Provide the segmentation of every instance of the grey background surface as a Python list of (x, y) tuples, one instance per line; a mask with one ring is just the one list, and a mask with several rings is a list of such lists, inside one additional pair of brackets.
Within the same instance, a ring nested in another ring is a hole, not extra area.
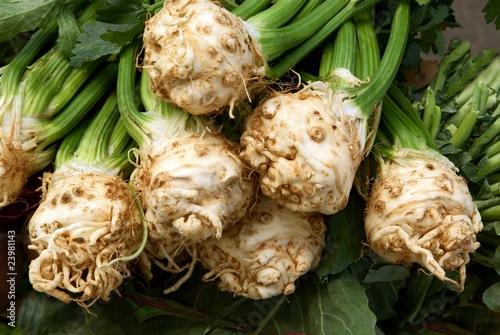
[[(500, 52), (500, 30), (496, 30), (495, 23), (491, 23), (487, 24), (482, 10), (488, 1), (486, 0), (454, 0), (453, 4), (453, 8), (456, 20), (463, 28), (458, 28), (448, 29), (443, 33), (448, 41), (454, 38), (459, 38), (463, 40), (468, 40), (471, 44), (471, 51), (473, 55), (487, 48), (492, 48)], [(495, 0), (498, 4), (500, 7), (500, 0)]]

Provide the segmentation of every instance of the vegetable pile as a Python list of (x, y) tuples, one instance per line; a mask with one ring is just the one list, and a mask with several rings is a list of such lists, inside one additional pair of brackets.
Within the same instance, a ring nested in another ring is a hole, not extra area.
[[(180, 0), (59, 0), (23, 1), (0, 3), (0, 43), (4, 50), (0, 55), (0, 216), (9, 234), (24, 246), (16, 251), (22, 270), (10, 305), (16, 313), (6, 313), (0, 329), (5, 334), (147, 334), (491, 334), (500, 329), (500, 97), (500, 59), (497, 51), (488, 49), (473, 56), (468, 41), (455, 40), (445, 47), (442, 31), (459, 26), (452, 13), (452, 0), (244, 0), (240, 1)], [(441, 55), (435, 75), (420, 88), (404, 79), (408, 69), (420, 67), (420, 55), (431, 52)], [(499, 20), (491, 1), (484, 7), (486, 23)]]

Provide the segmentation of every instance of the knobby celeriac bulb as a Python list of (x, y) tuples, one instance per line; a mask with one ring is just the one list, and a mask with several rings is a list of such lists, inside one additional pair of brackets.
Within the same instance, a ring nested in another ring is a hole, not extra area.
[(4, 207), (14, 202), (20, 194), (28, 178), (28, 170), (31, 158), (14, 140), (0, 129), (0, 208)]
[(195, 134), (185, 133), (177, 136), (174, 140), (154, 143), (141, 153), (141, 164), (138, 168), (133, 179), (145, 210), (145, 216), (150, 231), (146, 251), (157, 260), (167, 259), (170, 264), (164, 268), (170, 270), (177, 267), (174, 260), (175, 256), (182, 255), (182, 248), (209, 238), (220, 238), (226, 228), (240, 219), (254, 201), (258, 181), (252, 176), (252, 171), (243, 164), (238, 156), (239, 146), (219, 134), (208, 132), (204, 134)]
[[(457, 174), (453, 164), (445, 156), (402, 148), (395, 157), (381, 166), (380, 174), (376, 179), (366, 208), (365, 228), (369, 244), (376, 253), (385, 260), (392, 263), (400, 263), (408, 266), (414, 263), (420, 264), (441, 280), (449, 282), (463, 291), (466, 274), (466, 265), (469, 261), (469, 255), (479, 247), (475, 236), (483, 227), (479, 211), (470, 194), (465, 179)], [(459, 269), (460, 283), (448, 277), (444, 270)]]
[(45, 293), (67, 303), (74, 301), (87, 308), (100, 299), (109, 300), (112, 292), (116, 292), (123, 280), (131, 274), (125, 261), (118, 261), (103, 268), (115, 259), (130, 256), (139, 248), (142, 237), (142, 226), (139, 212), (128, 184), (120, 178), (97, 172), (78, 172), (64, 170), (53, 174), (45, 173), (43, 181), (43, 200), (28, 223), (31, 244), (29, 248), (38, 251), (39, 256), (31, 262), (29, 269), (29, 278), (35, 290)]
[(198, 256), (204, 267), (210, 271), (203, 276), (204, 280), (212, 280), (219, 279), (218, 285), (221, 290), (232, 292), (236, 295), (244, 296), (253, 299), (264, 299), (282, 294), (290, 294), (294, 292), (296, 280), (310, 270), (314, 269), (319, 263), (325, 243), (324, 238), (326, 228), (323, 215), (318, 213), (300, 213), (292, 211), (278, 204), (268, 197), (261, 196), (258, 201), (241, 221), (227, 230), (220, 239), (210, 239), (200, 243), (198, 247)]
[(146, 22), (144, 34), (144, 60), (143, 67), (148, 68), (152, 90), (163, 99), (176, 104), (192, 114), (208, 114), (227, 106), (231, 106), (230, 113), (235, 104), (251, 95), (252, 85), (264, 76), (265, 69), (263, 59), (251, 39), (243, 21), (227, 10), (209, 0), (178, 0), (165, 2), (164, 8)]
[(358, 111), (348, 111), (343, 109), (342, 104), (343, 94), (334, 92), (325, 82), (314, 82), (298, 92), (280, 94), (265, 100), (246, 119), (244, 132), (241, 138), (242, 151), (241, 158), (260, 174), (260, 185), (264, 194), (290, 209), (301, 212), (306, 211), (333, 214), (344, 208), (347, 203), (357, 169), (364, 155), (366, 126), (364, 116)]

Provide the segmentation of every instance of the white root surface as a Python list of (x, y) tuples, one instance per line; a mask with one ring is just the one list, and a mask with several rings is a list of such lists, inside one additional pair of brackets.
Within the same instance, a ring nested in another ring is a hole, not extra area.
[(292, 294), (295, 290), (295, 283), (298, 278), (316, 267), (319, 263), (325, 243), (324, 239), (326, 228), (323, 215), (318, 213), (297, 213), (279, 205), (270, 198), (262, 196), (253, 208), (240, 222), (228, 229), (220, 239), (212, 239), (199, 243), (198, 256), (204, 267), (209, 271), (204, 276), (204, 280), (218, 280), (218, 285), (221, 290), (230, 292), (253, 299), (264, 299), (282, 294)]
[(120, 178), (97, 172), (57, 172), (53, 174), (45, 173), (43, 181), (43, 200), (30, 220), (28, 226), (31, 243), (29, 248), (38, 251), (39, 256), (30, 263), (29, 278), (35, 290), (45, 293), (67, 303), (74, 301), (87, 308), (100, 299), (109, 300), (112, 292), (116, 292), (124, 279), (130, 275), (126, 262), (119, 261), (102, 270), (102, 268), (114, 259), (129, 256), (139, 248), (142, 237), (142, 225), (139, 213), (128, 185)]
[(265, 100), (250, 114), (245, 123), (245, 130), (241, 138), (242, 151), (241, 158), (260, 174), (260, 185), (264, 194), (290, 209), (300, 212), (320, 212), (324, 214), (334, 214), (346, 206), (357, 168), (363, 158), (366, 138), (366, 126), (362, 114), (344, 110), (342, 106), (343, 94), (335, 93), (325, 83), (315, 82), (299, 92), (281, 94)]
[[(483, 226), (479, 212), (470, 194), (465, 179), (458, 175), (452, 163), (443, 156), (432, 155), (403, 148), (396, 157), (381, 167), (381, 171), (373, 186), (373, 190), (366, 209), (365, 228), (369, 244), (376, 253), (385, 260), (392, 263), (399, 263), (409, 266), (413, 263), (418, 263), (439, 279), (455, 285), (459, 290), (463, 290), (466, 276), (466, 265), (469, 261), (469, 255), (479, 247), (476, 236)], [(458, 269), (460, 278), (459, 282), (447, 277), (445, 270)]]
[(148, 242), (146, 246), (147, 253), (141, 257), (142, 269), (148, 277), (152, 275), (149, 271), (152, 262), (168, 272), (179, 272), (185, 269), (183, 262), (191, 257), (186, 252), (186, 247), (209, 238), (219, 238), (224, 234), (224, 230), (243, 217), (248, 208), (255, 200), (255, 194), (258, 184), (250, 169), (243, 165), (238, 155), (239, 146), (220, 135), (208, 132), (204, 134), (180, 134), (175, 140), (152, 144), (141, 156), (141, 163), (135, 174), (134, 181), (145, 210), (145, 217), (148, 224)]
[(236, 16), (222, 7), (209, 0), (177, 0), (175, 1), (166, 1), (163, 9), (146, 22), (144, 37), (144, 67), (148, 69), (153, 91), (163, 99), (176, 104), (192, 114), (208, 114), (227, 106), (232, 107), (242, 100), (251, 97), (253, 86), (264, 76), (265, 68), (263, 58), (251, 39), (242, 21)]
[(28, 170), (32, 157), (23, 150), (20, 145), (17, 145), (15, 140), (9, 135), (4, 133), (3, 129), (0, 129), (0, 208), (4, 207), (16, 201), (20, 194), (28, 178)]

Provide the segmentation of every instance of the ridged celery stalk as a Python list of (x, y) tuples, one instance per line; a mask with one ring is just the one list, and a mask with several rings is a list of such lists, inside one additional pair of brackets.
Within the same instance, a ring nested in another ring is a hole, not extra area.
[[(338, 31), (332, 46), (325, 46), (320, 66), (321, 79), (307, 83), (300, 91), (281, 94), (264, 99), (246, 119), (244, 131), (240, 141), (243, 148), (241, 156), (252, 168), (259, 172), (261, 189), (265, 195), (290, 209), (300, 212), (320, 212), (324, 214), (333, 214), (344, 208), (347, 203), (358, 166), (370, 149), (380, 116), (380, 103), (386, 91), (396, 75), (405, 49), (409, 31), (409, 21), (410, 13), (408, 0), (401, 0), (393, 20), (391, 34), (386, 50), (381, 61), (372, 17), (365, 13), (355, 17), (353, 22), (347, 21)], [(358, 79), (355, 74), (363, 77)]]
[(140, 205), (125, 179), (131, 171), (128, 159), (128, 152), (134, 144), (120, 119), (117, 102), (116, 92), (112, 92), (90, 123), (82, 121), (74, 131), (65, 137), (58, 149), (54, 164), (55, 172), (46, 172), (43, 176), (43, 194), (41, 203), (30, 219), (28, 226), (31, 243), (29, 248), (38, 251), (38, 257), (32, 260), (29, 269), (29, 279), (35, 290), (46, 293), (66, 303), (74, 301), (86, 309), (99, 299), (109, 300), (111, 296), (131, 273), (128, 265), (129, 261), (139, 256), (145, 244), (147, 235)]
[[(51, 40), (57, 35), (58, 27), (55, 19), (34, 34), (27, 44), (13, 60), (2, 69), (0, 81), (1, 94), (0, 101), (0, 174), (0, 207), (6, 206), (16, 200), (29, 176), (45, 168), (53, 161), (58, 141), (69, 132), (113, 84), (117, 70), (114, 64), (103, 67), (103, 71), (93, 77), (95, 69), (101, 64), (102, 60), (94, 61), (79, 69), (72, 68), (69, 64), (68, 46), (58, 40), (54, 45)], [(78, 33), (78, 27), (94, 18), (97, 2), (93, 2), (82, 13), (74, 14), (69, 9), (65, 12), (70, 21), (75, 20), (74, 34)], [(78, 20), (73, 17), (78, 14)]]

